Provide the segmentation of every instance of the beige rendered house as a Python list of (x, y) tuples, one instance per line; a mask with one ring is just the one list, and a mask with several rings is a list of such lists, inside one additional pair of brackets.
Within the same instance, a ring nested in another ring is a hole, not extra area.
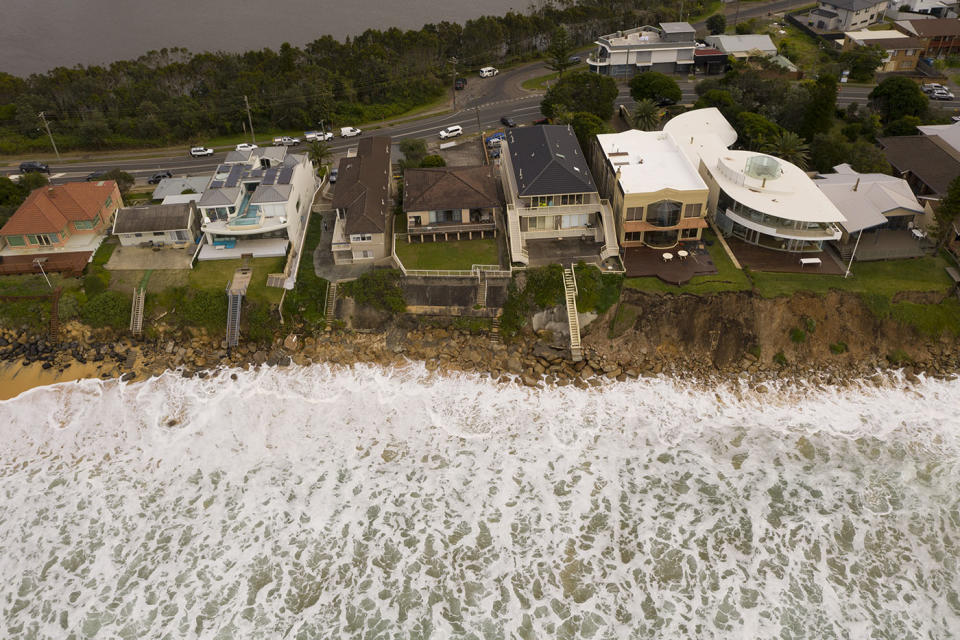
[(502, 200), (499, 193), (498, 180), (491, 166), (468, 166), (407, 169), (404, 174), (403, 209), (407, 219), (407, 239), (414, 241), (432, 241), (496, 237), (496, 221), (502, 210)]
[(341, 160), (339, 167), (339, 176), (332, 205), (337, 212), (332, 241), (332, 253), (335, 264), (350, 264), (360, 262), (374, 263), (391, 256), (392, 213), (391, 170), (390, 156), (391, 140), (387, 135), (360, 139), (356, 155), (349, 155)]

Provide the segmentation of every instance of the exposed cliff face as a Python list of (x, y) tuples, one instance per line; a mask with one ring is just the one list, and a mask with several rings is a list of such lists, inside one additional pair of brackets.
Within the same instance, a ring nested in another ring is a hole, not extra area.
[[(625, 290), (619, 305), (586, 329), (583, 342), (598, 355), (616, 359), (630, 367), (659, 362), (669, 370), (672, 362), (719, 369), (761, 370), (784, 363), (774, 363), (774, 356), (781, 352), (789, 365), (807, 369), (838, 366), (885, 365), (889, 354), (904, 354), (917, 363), (940, 362), (956, 353), (958, 341), (952, 336), (933, 341), (894, 321), (877, 318), (858, 295), (836, 291), (822, 297), (810, 294), (768, 299), (749, 293), (731, 293), (702, 297), (690, 295), (668, 296)], [(829, 346), (846, 344), (846, 353), (834, 353)]]

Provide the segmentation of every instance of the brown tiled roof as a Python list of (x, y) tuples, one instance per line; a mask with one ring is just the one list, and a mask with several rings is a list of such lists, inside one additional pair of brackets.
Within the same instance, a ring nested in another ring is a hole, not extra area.
[(923, 19), (904, 21), (909, 23), (909, 28), (921, 38), (925, 38), (949, 36), (960, 36), (960, 19), (950, 18), (938, 18), (936, 19)]
[(450, 167), (409, 169), (405, 171), (404, 178), (403, 208), (404, 212), (415, 211), (430, 211), (452, 209), (466, 209), (500, 207), (498, 183), (491, 166), (472, 166), (470, 167)]
[(902, 173), (909, 172), (926, 185), (936, 194), (946, 194), (950, 182), (960, 174), (960, 160), (947, 150), (942, 142), (936, 136), (914, 135), (883, 138), (878, 139), (887, 159), (896, 170)]
[(68, 222), (89, 220), (93, 219), (116, 189), (116, 183), (112, 181), (74, 182), (61, 185), (42, 187), (31, 192), (27, 198), (0, 231), (0, 235), (9, 235), (58, 232), (64, 229)]
[(390, 172), (390, 156), (391, 138), (387, 136), (376, 136), (359, 140), (357, 156), (341, 158), (337, 183), (332, 205), (336, 209), (343, 209), (345, 213), (345, 229), (348, 234), (365, 233), (382, 233), (386, 230), (388, 218), (391, 214), (391, 206), (389, 190)]
[(871, 39), (863, 41), (866, 46), (876, 46), (888, 50), (898, 50), (921, 49), (927, 44), (919, 38), (909, 37), (905, 37), (895, 38), (883, 38)]

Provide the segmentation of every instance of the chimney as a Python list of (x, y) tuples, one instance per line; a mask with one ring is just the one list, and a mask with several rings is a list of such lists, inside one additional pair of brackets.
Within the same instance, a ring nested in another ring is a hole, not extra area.
[(853, 189), (853, 190), (855, 193), (858, 189), (860, 181), (860, 177), (858, 177), (858, 178)]

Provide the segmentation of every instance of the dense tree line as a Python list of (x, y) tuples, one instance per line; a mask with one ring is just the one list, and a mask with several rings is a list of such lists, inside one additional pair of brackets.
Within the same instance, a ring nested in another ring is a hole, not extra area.
[[(245, 96), (249, 99), (255, 129), (313, 129), (323, 120), (328, 126), (351, 125), (395, 115), (439, 97), (451, 81), (450, 58), (457, 57), (459, 71), (542, 55), (558, 27), (563, 26), (571, 46), (586, 44), (600, 34), (646, 22), (680, 18), (676, 7), (655, 5), (649, 0), (556, 0), (539, 2), (527, 13), (510, 12), (500, 17), (483, 17), (461, 24), (446, 22), (425, 25), (421, 30), (373, 29), (342, 41), (326, 35), (300, 48), (285, 43), (278, 48), (238, 53), (214, 52), (194, 53), (182, 48), (164, 49), (105, 66), (60, 67), (24, 79), (0, 72), (0, 154), (49, 149), (37, 113), (46, 112), (61, 149), (99, 149), (184, 142), (202, 143), (206, 137), (241, 133), (246, 125)], [(687, 1), (687, 13), (700, 10), (701, 4)]]

